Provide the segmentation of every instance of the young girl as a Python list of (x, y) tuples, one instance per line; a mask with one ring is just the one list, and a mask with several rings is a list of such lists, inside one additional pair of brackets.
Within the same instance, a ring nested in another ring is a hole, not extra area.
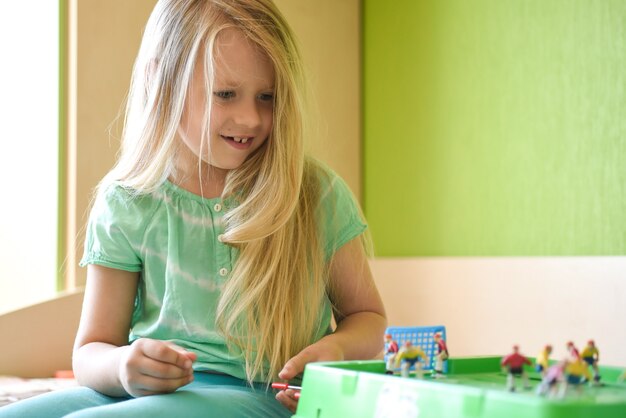
[[(90, 218), (82, 265), (89, 266), (83, 311), (74, 349), (74, 373), (83, 388), (43, 395), (0, 409), (0, 416), (64, 416), (72, 412), (72, 417), (131, 416), (275, 417), (291, 415), (298, 404), (291, 389), (276, 394), (267, 388), (271, 381), (297, 379), (308, 362), (372, 358), (381, 351), (386, 318), (367, 263), (362, 237), (366, 228), (357, 205), (344, 182), (329, 169), (304, 155), (305, 119), (301, 62), (290, 28), (271, 0), (160, 0), (150, 17), (135, 65), (126, 116), (122, 148), (118, 163), (100, 184)], [(333, 315), (337, 325), (333, 332), (330, 321)]]

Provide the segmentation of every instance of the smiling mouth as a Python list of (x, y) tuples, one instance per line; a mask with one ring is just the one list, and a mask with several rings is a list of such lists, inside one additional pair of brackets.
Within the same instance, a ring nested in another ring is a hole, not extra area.
[(239, 144), (245, 144), (250, 141), (251, 142), (253, 138), (249, 137), (236, 137), (226, 136), (222, 135), (222, 138), (226, 139), (224, 140), (232, 141)]

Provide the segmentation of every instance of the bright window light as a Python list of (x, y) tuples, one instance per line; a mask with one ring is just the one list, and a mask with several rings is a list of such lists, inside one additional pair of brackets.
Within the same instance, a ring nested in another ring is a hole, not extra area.
[(2, 182), (0, 204), (0, 314), (48, 298), (56, 294), (58, 185), (59, 51), (59, 5), (57, 1), (43, 0), (26, 1), (3, 2), (0, 18), (0, 50), (2, 54), (0, 69), (0, 120), (2, 144), (0, 155), (0, 178)]

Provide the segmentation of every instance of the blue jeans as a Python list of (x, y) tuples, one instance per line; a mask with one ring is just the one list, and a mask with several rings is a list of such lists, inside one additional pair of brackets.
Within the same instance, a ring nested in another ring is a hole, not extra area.
[(40, 395), (0, 407), (0, 418), (51, 418), (61, 417), (84, 418), (119, 417), (135, 418), (140, 417), (158, 418), (185, 417), (263, 418), (268, 417), (290, 417), (291, 413), (274, 399), (275, 393), (272, 389), (266, 390), (264, 385), (259, 385), (252, 388), (244, 381), (230, 376), (196, 372), (194, 381), (173, 393), (135, 398), (117, 398), (106, 396), (88, 388), (82, 387), (56, 391)]

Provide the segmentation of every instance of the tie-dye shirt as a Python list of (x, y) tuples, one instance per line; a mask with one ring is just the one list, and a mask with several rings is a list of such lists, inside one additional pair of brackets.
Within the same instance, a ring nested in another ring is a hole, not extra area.
[[(245, 374), (241, 356), (228, 350), (224, 338), (215, 327), (215, 314), (221, 287), (228, 278), (237, 257), (237, 250), (220, 242), (220, 234), (224, 233), (223, 216), (229, 203), (219, 198), (205, 199), (167, 181), (153, 194), (135, 196), (117, 183), (101, 190), (90, 215), (84, 252), (80, 265), (94, 264), (127, 271), (140, 273), (140, 277), (129, 339), (148, 338), (171, 341), (197, 354), (198, 358), (194, 365), (195, 370), (210, 370), (224, 373), (243, 379)], [(319, 211), (327, 260), (340, 247), (363, 232), (366, 228), (353, 195), (343, 180), (326, 167), (320, 177), (322, 188)], [(318, 339), (330, 332), (331, 313), (330, 302), (325, 298)]]

